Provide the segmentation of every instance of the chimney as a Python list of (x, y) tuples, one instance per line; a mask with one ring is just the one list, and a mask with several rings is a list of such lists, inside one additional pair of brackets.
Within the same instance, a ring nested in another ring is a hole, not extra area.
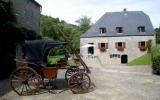
[(127, 9), (125, 8), (122, 10), (125, 12), (127, 12)]
[(125, 16), (127, 16), (127, 9), (125, 8), (123, 9), (124, 15)]

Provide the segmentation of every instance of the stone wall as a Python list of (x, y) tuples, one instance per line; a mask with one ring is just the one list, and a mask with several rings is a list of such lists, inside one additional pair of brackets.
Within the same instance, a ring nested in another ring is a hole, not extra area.
[(29, 0), (11, 0), (13, 3), (13, 7), (16, 11), (18, 19), (18, 24), (20, 27), (24, 27), (28, 29), (36, 31), (38, 33), (40, 33), (40, 17), (41, 7), (37, 5)]
[[(120, 56), (126, 54), (124, 55), (128, 55), (128, 61), (130, 61), (145, 54), (147, 51), (147, 50), (143, 52), (139, 50), (138, 46), (138, 42), (143, 41), (145, 41), (152, 40), (152, 44), (155, 45), (155, 36), (125, 36), (121, 37), (102, 37), (86, 38), (81, 38), (80, 41), (80, 47), (89, 43), (94, 43), (95, 47), (94, 48), (94, 55), (92, 56), (98, 57), (99, 60), (100, 58), (101, 63), (104, 64), (121, 64), (121, 58), (116, 57), (114, 58), (110, 58), (110, 55), (113, 54), (120, 54)], [(106, 52), (100, 52), (100, 50), (98, 48), (98, 43), (102, 43), (100, 42), (108, 43), (108, 48)], [(125, 42), (125, 47), (123, 52), (118, 51), (115, 47), (115, 43), (118, 42)], [(80, 53), (84, 56), (82, 57), (87, 57), (88, 55), (88, 48), (80, 48)]]

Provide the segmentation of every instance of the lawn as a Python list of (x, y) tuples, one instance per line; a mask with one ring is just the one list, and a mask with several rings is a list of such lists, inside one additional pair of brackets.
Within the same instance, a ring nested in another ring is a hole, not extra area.
[[(128, 64), (129, 66), (138, 65), (148, 65), (152, 64), (151, 57), (151, 53), (148, 53), (144, 55), (129, 62)], [(152, 47), (152, 51), (153, 57), (160, 56), (160, 48)]]
[(137, 58), (127, 64), (130, 66), (137, 65), (150, 65), (151, 63), (151, 54), (146, 54), (142, 56), (138, 58)]

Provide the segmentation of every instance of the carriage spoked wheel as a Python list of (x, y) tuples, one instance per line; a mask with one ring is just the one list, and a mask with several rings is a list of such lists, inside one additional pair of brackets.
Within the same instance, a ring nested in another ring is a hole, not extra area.
[(78, 68), (71, 68), (67, 69), (67, 70), (65, 74), (65, 80), (68, 81), (72, 75), (78, 72)]
[(10, 84), (12, 89), (19, 95), (25, 96), (26, 95), (32, 95), (37, 91), (38, 91), (40, 86), (42, 82), (41, 76), (37, 74), (37, 72), (31, 68), (27, 67), (20, 67), (18, 68), (12, 72), (11, 76), (10, 77)]
[(74, 74), (70, 77), (70, 78), (68, 82), (69, 87), (72, 92), (76, 94), (79, 93), (84, 93), (88, 92), (91, 82), (90, 77), (88, 76), (89, 75), (83, 72), (78, 72)]

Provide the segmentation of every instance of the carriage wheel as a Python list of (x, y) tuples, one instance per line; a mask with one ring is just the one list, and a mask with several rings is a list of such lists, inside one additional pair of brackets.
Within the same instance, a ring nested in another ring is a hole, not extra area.
[(12, 72), (11, 77), (10, 75), (10, 80), (11, 88), (19, 95), (31, 95), (35, 93), (37, 91), (38, 91), (39, 88), (42, 82), (41, 76), (37, 74), (38, 73), (31, 68), (27, 67), (20, 67), (18, 68)]
[(69, 78), (78, 71), (77, 68), (71, 68), (67, 69), (67, 70), (65, 74), (65, 79), (67, 82)]
[(90, 86), (91, 82), (90, 78), (87, 74), (82, 72), (78, 72), (78, 73), (73, 74), (70, 78), (68, 82), (69, 86), (69, 87), (73, 93), (83, 93), (87, 92)]

